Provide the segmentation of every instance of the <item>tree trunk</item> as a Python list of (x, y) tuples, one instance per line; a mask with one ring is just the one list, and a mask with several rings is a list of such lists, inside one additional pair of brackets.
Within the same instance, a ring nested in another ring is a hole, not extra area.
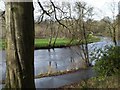
[(118, 3), (118, 33), (117, 37), (118, 45), (120, 45), (120, 0)]
[(117, 43), (120, 47), (120, 14), (118, 14), (118, 32), (117, 39), (118, 43)]
[(5, 88), (10, 88), (8, 89), (16, 88), (14, 89), (21, 88), (19, 89), (28, 88), (34, 88), (35, 90), (34, 77), (34, 24), (33, 7), (33, 3), (31, 2), (7, 2), (6, 5), (6, 21), (7, 39), (7, 48), (6, 46), (7, 58), (6, 64), (7, 68), (6, 75)]
[(84, 22), (83, 23), (83, 39), (85, 44), (84, 48), (85, 46), (84, 50), (84, 54), (85, 58), (86, 66), (89, 66), (90, 65), (89, 58), (88, 46), (88, 42), (86, 32)]
[(116, 37), (116, 30), (114, 26), (113, 31), (113, 41), (116, 47), (117, 44)]

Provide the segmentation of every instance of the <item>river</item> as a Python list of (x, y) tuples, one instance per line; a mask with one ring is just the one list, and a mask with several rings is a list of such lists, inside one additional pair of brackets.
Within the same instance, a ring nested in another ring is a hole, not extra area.
[[(34, 65), (35, 75), (37, 75), (41, 73), (52, 72), (54, 72), (62, 70), (64, 71), (65, 70), (69, 70), (73, 68), (78, 68), (83, 66), (83, 63), (81, 59), (82, 59), (81, 56), (81, 52), (80, 47), (76, 46), (70, 46), (72, 47), (60, 48), (50, 49), (50, 51), (49, 51), (46, 49), (35, 50), (34, 53)], [(94, 51), (93, 50), (96, 48), (98, 49), (100, 48), (105, 49), (103, 48), (107, 45), (113, 45), (112, 41), (109, 38), (105, 37), (101, 37), (101, 41), (89, 44), (88, 43), (89, 53)], [(0, 51), (0, 76), (1, 76), (0, 80), (5, 79), (6, 64), (5, 63), (6, 59), (5, 61), (6, 54), (5, 51)], [(93, 65), (96, 62), (92, 62)]]

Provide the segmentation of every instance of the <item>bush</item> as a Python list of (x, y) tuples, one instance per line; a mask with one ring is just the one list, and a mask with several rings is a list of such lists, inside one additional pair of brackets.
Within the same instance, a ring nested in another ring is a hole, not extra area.
[(101, 50), (102, 54), (98, 55), (99, 57), (101, 55), (100, 59), (98, 56), (98, 60), (97, 58), (94, 68), (98, 75), (103, 76), (107, 76), (116, 75), (120, 74), (120, 47), (118, 46), (115, 47), (111, 46), (112, 47), (107, 47), (106, 51), (107, 50), (106, 52), (105, 50), (105, 52)]

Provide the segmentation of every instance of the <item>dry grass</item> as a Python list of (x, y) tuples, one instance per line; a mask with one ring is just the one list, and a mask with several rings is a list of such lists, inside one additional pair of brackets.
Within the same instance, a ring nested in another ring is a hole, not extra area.
[(117, 89), (119, 90), (120, 88), (120, 86), (119, 81), (120, 83), (119, 79), (120, 77), (116, 76), (108, 76), (110, 77), (103, 78), (99, 77), (99, 78), (96, 77), (88, 79), (89, 80), (83, 80), (77, 83), (71, 84), (72, 85), (67, 85), (63, 87), (59, 88), (59, 90), (66, 90), (71, 89), (69, 90), (78, 89), (83, 89), (98, 88), (102, 88), (106, 89), (110, 88)]
[(50, 72), (46, 73), (40, 74), (34, 77), (37, 78), (48, 77), (53, 76), (57, 76), (65, 74), (77, 72), (78, 71), (88, 69), (85, 67), (83, 68), (78, 68), (69, 70), (61, 71), (54, 72), (48, 73)]

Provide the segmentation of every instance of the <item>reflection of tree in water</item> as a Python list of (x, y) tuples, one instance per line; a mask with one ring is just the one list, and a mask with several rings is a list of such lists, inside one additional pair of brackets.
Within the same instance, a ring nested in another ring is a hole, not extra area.
[(55, 62), (55, 69), (59, 68), (57, 66), (57, 62)]
[[(81, 54), (83, 53), (79, 52), (82, 50), (78, 50), (81, 48), (77, 47), (71, 47), (70, 50), (71, 55), (70, 59), (70, 63), (69, 67), (72, 69), (78, 69), (80, 66), (81, 61), (82, 57)], [(77, 57), (79, 58), (74, 58)]]
[[(52, 71), (52, 61), (49, 61), (48, 64), (48, 73), (51, 73)], [(48, 48), (49, 60), (51, 60), (51, 55), (52, 51), (49, 49)]]
[(57, 70), (58, 69), (58, 65), (57, 62), (54, 62), (53, 65), (55, 66), (54, 69), (52, 65), (52, 61), (49, 61), (48, 66), (48, 73), (51, 73)]
[(72, 57), (70, 57), (70, 67), (69, 65), (70, 69), (74, 69), (76, 66), (75, 59)]
[[(68, 49), (65, 51), (67, 52), (61, 53), (66, 55), (62, 55), (65, 57), (61, 57), (60, 61), (61, 59), (63, 63), (62, 65), (62, 62), (59, 68), (58, 66), (60, 63), (56, 60), (59, 60), (57, 54), (58, 53), (54, 50), (50, 50), (52, 51), (48, 52), (49, 54), (48, 69), (47, 68), (48, 72), (48, 73), (52, 73), (58, 71), (60, 70), (58, 69), (63, 69), (64, 68), (66, 70), (77, 69), (83, 67), (84, 63), (82, 62), (82, 58), (79, 54), (79, 53), (82, 54), (82, 52), (79, 52), (82, 50), (78, 50), (81, 48), (77, 47), (72, 47)], [(66, 59), (68, 60), (63, 60)]]
[(52, 63), (53, 62), (49, 61), (48, 68), (48, 73), (52, 73)]
[(49, 61), (49, 65), (51, 68), (51, 61)]

